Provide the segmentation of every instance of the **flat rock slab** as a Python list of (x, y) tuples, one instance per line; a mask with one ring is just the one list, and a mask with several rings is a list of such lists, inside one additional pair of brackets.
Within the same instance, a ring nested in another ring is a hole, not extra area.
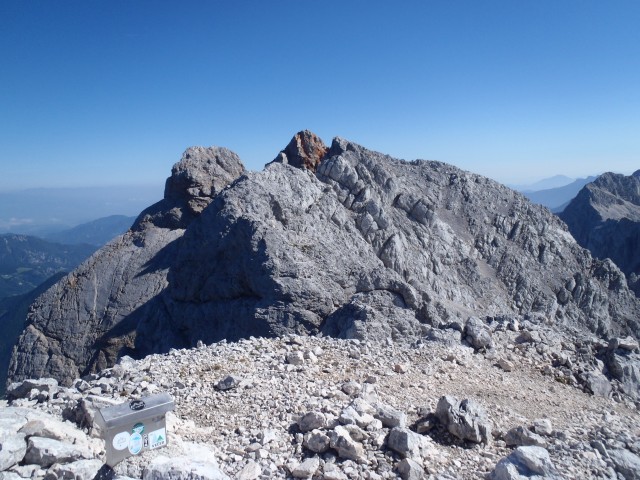
[(7, 436), (3, 436), (3, 438), (0, 442), (0, 471), (3, 471), (22, 461), (25, 456), (27, 450), (27, 446), (24, 435), (18, 434), (8, 434)]
[(4, 408), (0, 408), (0, 433), (4, 434), (0, 438), (4, 438), (5, 432), (15, 433), (30, 420), (42, 418), (46, 418), (46, 415), (40, 412), (28, 408), (18, 407), (6, 407)]
[(0, 471), (0, 480), (23, 480), (23, 477), (22, 477), (16, 473), (8, 471)]
[(97, 459), (85, 459), (66, 464), (58, 464), (50, 468), (45, 477), (44, 480), (56, 480), (60, 479), (65, 480), (92, 480), (97, 475), (99, 471), (104, 465), (102, 461)]
[(149, 465), (145, 470), (143, 474), (143, 480), (164, 480), (168, 479), (175, 480), (229, 480), (229, 477), (220, 470), (217, 463), (204, 460), (193, 460), (187, 457), (180, 456), (171, 458), (164, 456), (157, 456)]
[(56, 440), (66, 440), (72, 443), (86, 443), (86, 435), (73, 425), (67, 422), (63, 422), (53, 418), (43, 418), (31, 420), (21, 427), (19, 431), (27, 437), (39, 437), (48, 438)]
[(87, 459), (91, 457), (90, 452), (85, 448), (73, 445), (56, 440), (42, 437), (31, 437), (28, 441), (27, 453), (24, 457), (25, 462), (39, 465), (43, 467), (48, 467), (56, 463), (67, 463), (82, 459)]
[(499, 461), (491, 475), (491, 480), (520, 480), (528, 478), (534, 478), (540, 480), (561, 480), (550, 458), (547, 450), (541, 447), (533, 446), (517, 447), (511, 454)]

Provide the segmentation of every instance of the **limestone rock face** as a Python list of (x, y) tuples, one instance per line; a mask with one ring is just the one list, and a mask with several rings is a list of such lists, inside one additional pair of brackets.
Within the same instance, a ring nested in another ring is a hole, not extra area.
[(172, 175), (167, 181), (164, 199), (141, 213), (131, 230), (108, 244), (38, 298), (32, 306), (28, 318), (28, 325), (22, 334), (14, 351), (9, 370), (12, 379), (54, 377), (66, 384), (78, 376), (113, 365), (119, 356), (131, 352), (134, 346), (137, 327), (141, 320), (152, 312), (156, 315), (164, 309), (159, 295), (167, 285), (167, 272), (185, 228), (222, 188), (243, 172), (244, 168), (237, 155), (224, 148), (209, 148), (195, 147), (187, 150), (180, 161), (173, 167)]
[(202, 147), (191, 147), (185, 151), (180, 161), (173, 166), (171, 176), (167, 179), (165, 187), (165, 199), (184, 204), (191, 217), (195, 217), (210, 203), (211, 199), (227, 185), (244, 173), (244, 166), (237, 155), (225, 148), (213, 147), (206, 148)]
[(559, 216), (567, 223), (569, 229), (580, 245), (588, 249), (597, 258), (610, 258), (632, 280), (630, 283), (636, 293), (640, 293), (640, 285), (637, 281), (637, 277), (640, 273), (640, 170), (629, 176), (618, 174), (606, 173), (584, 187)]
[[(236, 155), (223, 149), (191, 149), (175, 167), (163, 201), (142, 213), (131, 231), (106, 247), (37, 300), (12, 361), (12, 379), (50, 375), (66, 382), (77, 375), (113, 364), (119, 355), (143, 356), (150, 353), (252, 336), (279, 336), (292, 333), (326, 335), (377, 342), (414, 342), (448, 328), (461, 332), (471, 316), (475, 332), (484, 332), (481, 324), (491, 318), (513, 317), (609, 337), (639, 334), (640, 303), (626, 285), (625, 277), (612, 262), (596, 260), (572, 238), (563, 222), (519, 194), (488, 179), (439, 162), (397, 160), (336, 137), (328, 150), (309, 132), (301, 132), (284, 151), (288, 161), (272, 162), (263, 171), (243, 173)], [(235, 178), (227, 188), (220, 187)]]
[(133, 230), (143, 228), (150, 223), (159, 228), (184, 229), (211, 201), (223, 188), (244, 173), (245, 169), (239, 157), (228, 149), (220, 147), (191, 147), (184, 152), (181, 160), (172, 167), (171, 176), (166, 180), (164, 199), (146, 210), (139, 216), (134, 225)]

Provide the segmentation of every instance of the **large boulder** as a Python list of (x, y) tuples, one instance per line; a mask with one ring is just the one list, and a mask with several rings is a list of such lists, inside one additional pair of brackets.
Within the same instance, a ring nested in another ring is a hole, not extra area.
[(477, 443), (491, 444), (492, 440), (492, 425), (487, 416), (483, 408), (475, 401), (468, 399), (460, 401), (456, 398), (451, 396), (442, 396), (439, 400), (437, 405), (435, 414), (439, 421), (445, 426), (451, 434), (463, 440), (468, 440)]
[(605, 360), (608, 370), (612, 377), (620, 382), (621, 388), (626, 394), (635, 399), (640, 400), (640, 352), (638, 352), (637, 342), (631, 339), (626, 342), (622, 339), (613, 339), (610, 343), (605, 355)]
[(537, 480), (560, 480), (561, 478), (552, 462), (546, 449), (536, 446), (522, 446), (517, 448), (508, 456), (500, 460), (491, 474), (491, 480), (525, 480), (529, 478)]

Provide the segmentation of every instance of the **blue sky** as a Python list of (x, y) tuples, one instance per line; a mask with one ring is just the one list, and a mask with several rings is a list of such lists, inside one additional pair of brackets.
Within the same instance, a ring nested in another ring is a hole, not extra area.
[(545, 0), (495, 1), (285, 1), (1, 0), (0, 11), (0, 189), (89, 185), (162, 184), (184, 149), (191, 145), (222, 145), (237, 151), (249, 169), (257, 170), (273, 158), (298, 129), (311, 129), (328, 142), (337, 135), (400, 158), (438, 159), (504, 182), (521, 182), (558, 174), (580, 176), (607, 171), (630, 173), (640, 167), (640, 3), (636, 1)]

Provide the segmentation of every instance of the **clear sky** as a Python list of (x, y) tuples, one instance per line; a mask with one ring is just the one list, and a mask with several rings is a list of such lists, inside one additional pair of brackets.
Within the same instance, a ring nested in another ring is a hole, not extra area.
[(640, 1), (597, 0), (339, 1), (152, 0), (0, 0), (0, 189), (83, 185), (162, 184), (185, 148), (191, 145), (223, 145), (237, 152), (250, 169), (258, 170), (275, 156), (298, 130), (311, 129), (328, 143), (335, 135), (400, 158), (437, 159), (506, 182), (523, 182), (557, 174), (576, 177), (606, 171), (629, 173), (640, 168)]

